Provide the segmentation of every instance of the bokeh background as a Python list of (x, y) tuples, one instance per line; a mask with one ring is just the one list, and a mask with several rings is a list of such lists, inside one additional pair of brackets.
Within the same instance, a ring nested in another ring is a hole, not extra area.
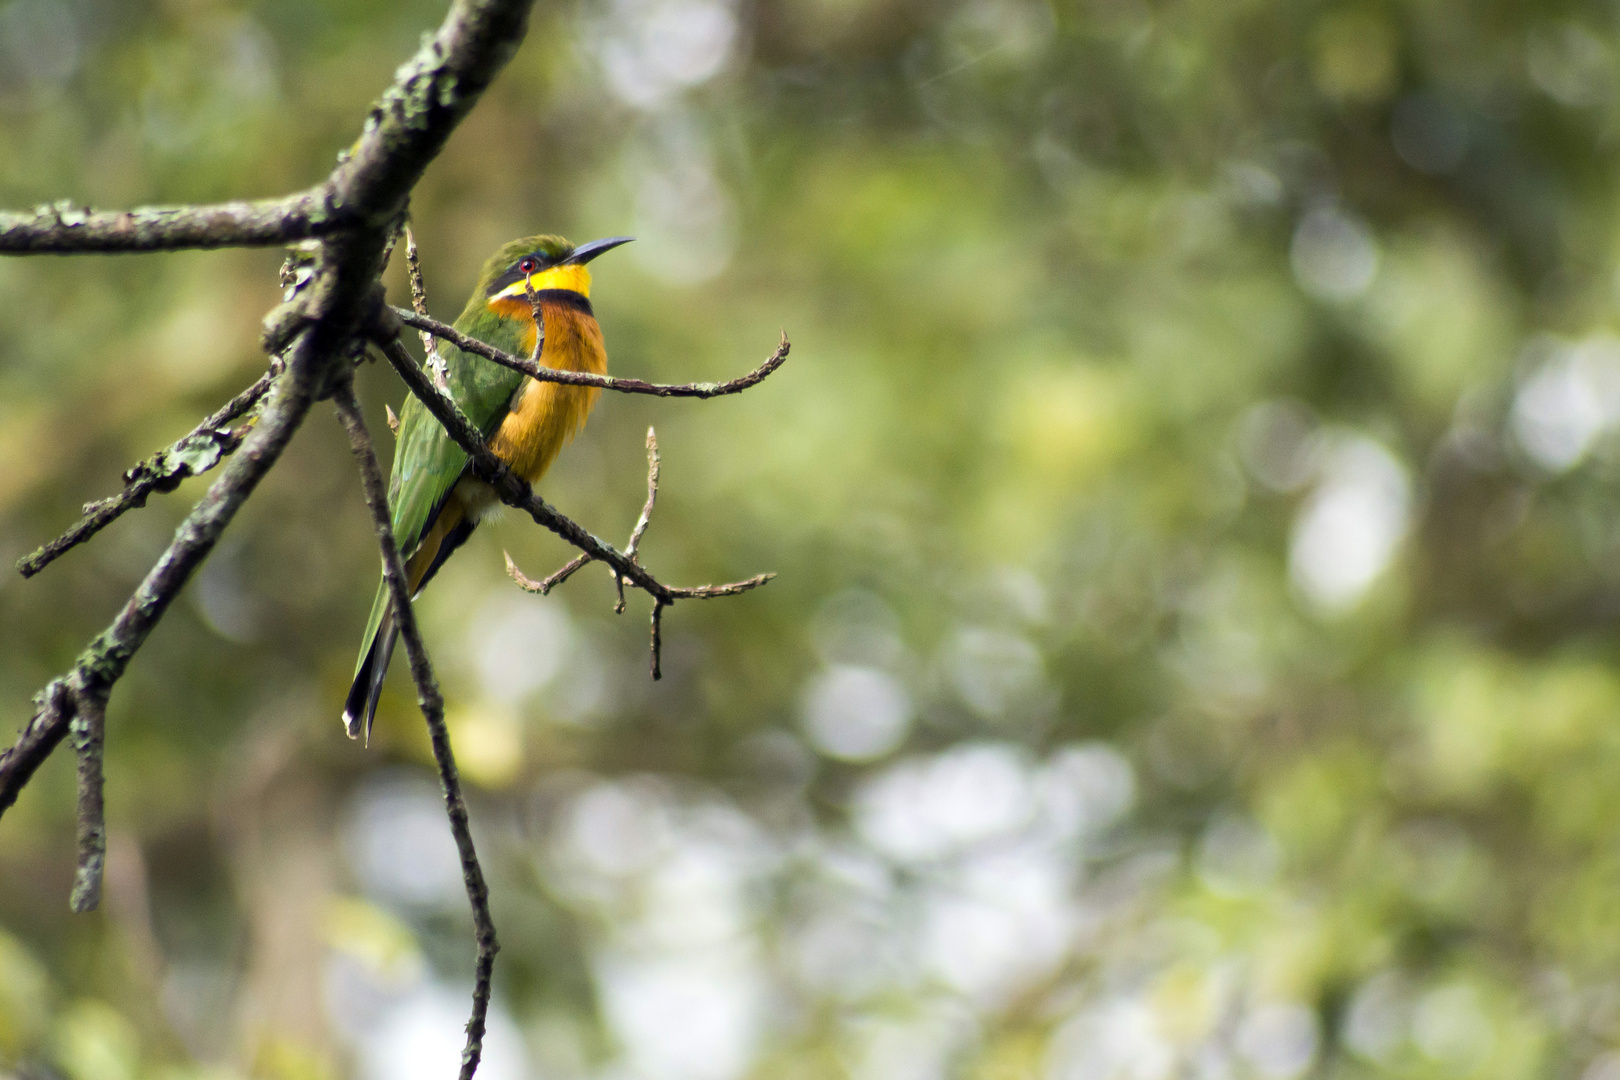
[[(543, 493), (598, 534), (623, 540), (643, 501), (645, 428), (656, 424), (664, 456), (663, 499), (643, 551), (664, 579), (688, 584), (779, 571), (762, 591), (667, 613), (664, 681), (647, 678), (645, 597), (614, 617), (608, 576), (593, 566), (546, 599), (519, 593), (502, 574), (503, 548), (536, 577), (569, 557), (558, 541), (515, 518), (483, 528), (422, 599), (503, 943), (485, 1068), (487, 1080), (1106, 1080), (1620, 1076), (1620, 326), (1620, 8), (1593, 0), (597, 0), (539, 4), (524, 48), (429, 172), (414, 205), (433, 311), (452, 318), (489, 250), (523, 233), (640, 237), (596, 265), (595, 301), (617, 373), (672, 381), (743, 373), (791, 334), (789, 366), (745, 396), (703, 403), (608, 396)], [(442, 1079), (455, 1069), (471, 980), (471, 928), (413, 694), (397, 669), (369, 751), (343, 737), (337, 717), (378, 566), (346, 443), (323, 405), (116, 690), (109, 722), (109, 884), (101, 912), (71, 916), (72, 761), (61, 751), (0, 822), (0, 1076), (73, 1080)], [(69, 198), (99, 206), (280, 194), (317, 181), (443, 4), (440, 0), (5, 0), (0, 3), (0, 205)], [(277, 251), (0, 260), (0, 556), (26, 553), (261, 370), (257, 321), (277, 301)], [(8, 732), (130, 592), (203, 484), (193, 480), (30, 581), (0, 574), (0, 695)], [(402, 389), (375, 364), (361, 386), (375, 429)]]

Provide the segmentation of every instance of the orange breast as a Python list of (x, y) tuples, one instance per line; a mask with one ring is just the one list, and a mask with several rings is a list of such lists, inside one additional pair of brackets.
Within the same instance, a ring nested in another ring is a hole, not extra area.
[[(562, 446), (582, 428), (601, 391), (595, 388), (570, 386), (525, 379), (511, 410), (490, 442), (490, 449), (531, 484), (537, 483), (553, 462)], [(541, 361), (548, 368), (606, 374), (606, 353), (600, 329), (592, 315), (558, 305), (543, 305), (545, 337)]]

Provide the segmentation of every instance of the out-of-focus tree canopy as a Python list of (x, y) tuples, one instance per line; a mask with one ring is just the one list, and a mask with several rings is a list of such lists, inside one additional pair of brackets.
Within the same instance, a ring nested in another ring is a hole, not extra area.
[[(413, 204), (433, 313), (452, 318), (488, 252), (522, 233), (639, 237), (592, 267), (614, 372), (673, 381), (743, 373), (789, 331), (794, 359), (756, 391), (703, 404), (610, 396), (543, 486), (546, 498), (602, 536), (625, 536), (643, 499), (643, 430), (658, 427), (665, 484), (643, 557), (671, 582), (781, 573), (762, 591), (667, 613), (663, 682), (647, 679), (645, 606), (618, 617), (600, 566), (542, 599), (517, 592), (502, 572), (503, 547), (534, 577), (569, 557), (558, 540), (515, 518), (482, 529), (422, 597), (503, 940), (484, 1076), (619, 1080), (1168, 1080), (1172, 1077), (1620, 1077), (1620, 394), (1619, 15), (1599, 3), (964, 0), (597, 0), (538, 6), (527, 44), (430, 171)], [(0, 823), (0, 1075), (98, 1080), (445, 1076), (454, 1068), (471, 976), (470, 924), (413, 694), (398, 669), (369, 751), (344, 739), (337, 719), (379, 565), (345, 442), (324, 405), (115, 691), (108, 724), (109, 874), (102, 912), (71, 916), (73, 766), (60, 752)], [(0, 205), (72, 199), (104, 207), (278, 194), (318, 180), (443, 4), (424, 0), (0, 0)], [(32, 549), (263, 368), (256, 324), (278, 295), (273, 251), (0, 261), (0, 548), (8, 559)], [(122, 603), (204, 481), (189, 481), (31, 581), (0, 576), (0, 707), (14, 719)], [(404, 392), (380, 364), (361, 378), (374, 426)]]

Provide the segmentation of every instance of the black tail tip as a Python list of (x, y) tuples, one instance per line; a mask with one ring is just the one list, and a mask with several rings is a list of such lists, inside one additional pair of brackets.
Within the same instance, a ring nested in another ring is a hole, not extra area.
[(369, 739), (378, 701), (380, 679), (372, 679), (370, 672), (369, 663), (356, 678), (345, 703), (341, 719), (349, 739), (362, 739), (369, 748)]

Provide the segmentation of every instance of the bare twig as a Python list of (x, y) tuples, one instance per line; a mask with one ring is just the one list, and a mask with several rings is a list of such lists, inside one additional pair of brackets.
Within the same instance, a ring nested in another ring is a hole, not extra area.
[(665, 607), (677, 599), (709, 599), (739, 595), (765, 584), (776, 576), (774, 572), (766, 572), (738, 582), (718, 585), (708, 585), (692, 587), (675, 587), (667, 589), (668, 597), (665, 601)]
[[(283, 375), (274, 379), (260, 417), (222, 473), (176, 531), (172, 541), (112, 623), (79, 657), (68, 679), (75, 700), (87, 694), (103, 701), (195, 570), (209, 554), (230, 521), (277, 460), (335, 366), (347, 362), (378, 272), (375, 260), (385, 239), (380, 232), (361, 232), (332, 238), (322, 246), (317, 271), (306, 288), (308, 312), (292, 340)], [(36, 714), (12, 748), (0, 754), (0, 813), (10, 806), (41, 763), (66, 734), (78, 706), (49, 691), (36, 699)]]
[(479, 1063), (490, 996), (494, 958), (499, 947), (488, 904), (488, 890), (471, 835), (468, 814), (445, 721), (443, 700), (416, 621), (402, 564), (391, 525), (385, 485), (375, 451), (349, 382), (336, 387), (333, 397), (340, 418), (347, 431), (357, 463), (382, 554), (384, 578), (391, 595), (395, 616), (405, 645), (422, 712), (426, 720), (475, 925), (477, 952), (472, 1014), (466, 1026), (467, 1040), (462, 1056), (460, 1080), (470, 1080)]
[[(408, 222), (404, 225), (404, 236), (406, 244), (407, 273), (413, 308), (416, 313), (426, 317), (427, 313), (424, 280), (421, 272), (418, 251), (411, 228)], [(432, 351), (434, 347), (434, 340), (431, 334), (420, 332), (425, 350)]]
[(530, 362), (536, 369), (545, 367), (541, 364), (545, 338), (545, 318), (542, 303), (532, 284), (532, 278), (525, 278), (525, 292), (531, 307), (531, 314), (536, 330), (535, 341), (531, 351)]
[(583, 554), (577, 556), (545, 579), (538, 581), (530, 578), (520, 570), (508, 552), (503, 552), (507, 571), (516, 583), (526, 591), (546, 596), (551, 589), (564, 582), (587, 563), (591, 561), (590, 556)]
[[(661, 617), (666, 604), (662, 599), (655, 599), (650, 619), (651, 627), (650, 660), (650, 668), (651, 678), (656, 681), (661, 679)], [(619, 610), (623, 611), (621, 602)]]
[[(649, 525), (657, 496), (661, 462), (654, 429), (649, 426), (646, 442), (648, 457), (648, 495), (640, 516), (633, 530), (625, 551), (626, 556), (633, 561), (637, 561), (637, 548)], [(625, 608), (624, 578), (616, 572), (611, 572), (617, 594), (615, 614), (622, 614)]]
[(75, 686), (71, 691), (75, 716), (71, 723), (74, 746), (78, 756), (78, 861), (70, 902), (71, 910), (81, 913), (95, 909), (100, 901), (106, 854), (106, 831), (104, 813), (104, 781), (103, 766), (106, 689), (88, 689)]
[(232, 430), (226, 426), (258, 405), (269, 389), (275, 373), (269, 372), (204, 420), (174, 444), (132, 467), (123, 475), (127, 486), (119, 494), (85, 505), (83, 517), (64, 534), (17, 561), (17, 569), (25, 578), (34, 576), (67, 551), (87, 541), (127, 511), (144, 506), (150, 493), (174, 491), (183, 480), (209, 471), (240, 445), (246, 434), (247, 424)]
[(536, 362), (518, 357), (461, 333), (451, 326), (397, 307), (394, 311), (405, 324), (449, 342), (462, 350), (522, 372), (540, 381), (594, 387), (621, 392), (667, 397), (710, 398), (738, 393), (758, 384), (784, 363), (790, 351), (790, 345), (784, 333), (775, 352), (755, 370), (739, 378), (720, 383), (657, 384), (639, 380), (543, 367)]
[[(413, 234), (408, 223), (404, 227), (408, 276), (414, 312), (427, 318), (425, 287)], [(425, 331), (419, 331), (430, 371), (435, 384), (441, 391), (448, 392), (445, 364), (437, 349), (437, 338)], [(391, 422), (391, 428), (397, 431), (397, 422)]]
[[(508, 552), (503, 552), (507, 573), (523, 590), (546, 596), (551, 590), (565, 581), (592, 559), (588, 554), (580, 554), (548, 577), (539, 581), (530, 578), (522, 572)], [(625, 552), (627, 558), (634, 559), (637, 546), (648, 525), (656, 496), (660, 465), (654, 430), (649, 427), (648, 438), (649, 462), (649, 496)], [(616, 572), (611, 571), (618, 592), (615, 614), (624, 610), (623, 577)]]
[[(710, 599), (738, 595), (763, 585), (777, 575), (767, 572), (736, 583), (667, 589), (670, 598), (655, 596), (651, 619), (651, 676), (655, 681), (661, 679), (661, 621), (663, 610), (672, 604), (675, 599)], [(622, 612), (622, 604), (615, 610)]]
[(654, 427), (649, 427), (646, 440), (646, 447), (648, 455), (648, 492), (647, 499), (633, 531), (626, 550), (627, 555), (634, 560), (640, 542), (650, 524), (651, 517), (656, 501), (661, 470), (661, 461)]

